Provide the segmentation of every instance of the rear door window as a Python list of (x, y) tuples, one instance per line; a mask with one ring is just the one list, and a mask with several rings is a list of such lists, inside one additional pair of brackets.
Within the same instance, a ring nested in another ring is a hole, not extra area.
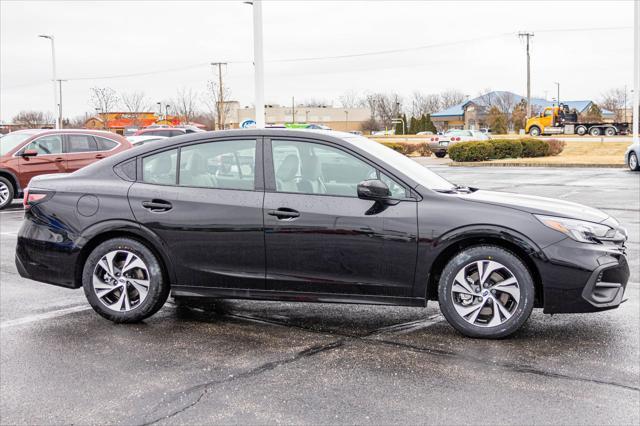
[(118, 143), (112, 140), (106, 138), (95, 136), (94, 137), (95, 141), (96, 139), (97, 146), (97, 150), (100, 151), (108, 151), (115, 148), (118, 144)]
[(66, 153), (73, 153), (90, 152), (97, 151), (97, 146), (96, 142), (92, 136), (88, 135), (84, 135), (69, 134), (67, 137), (67, 146)]
[(176, 168), (177, 158), (177, 149), (165, 151), (152, 155), (143, 158), (142, 163), (142, 180), (146, 183), (168, 185), (175, 185), (177, 180)]
[(211, 142), (188, 146), (181, 149), (180, 162), (179, 185), (184, 186), (244, 190), (255, 190), (255, 170), (256, 140), (231, 140)]

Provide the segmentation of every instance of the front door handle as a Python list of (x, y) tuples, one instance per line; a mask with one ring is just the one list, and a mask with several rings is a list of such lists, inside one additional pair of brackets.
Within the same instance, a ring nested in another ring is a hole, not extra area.
[(56, 157), (54, 161), (59, 163), (64, 161), (64, 158), (60, 157)]
[(98, 159), (103, 159), (104, 157), (104, 155), (102, 154), (99, 154), (95, 155), (95, 158)]
[(155, 199), (150, 201), (143, 201), (142, 206), (152, 212), (160, 212), (167, 211), (172, 209), (172, 205), (170, 202), (163, 200), (159, 200)]
[(281, 207), (276, 210), (270, 210), (266, 213), (269, 215), (277, 217), (279, 219), (292, 219), (296, 218), (300, 216), (299, 212), (293, 209)]

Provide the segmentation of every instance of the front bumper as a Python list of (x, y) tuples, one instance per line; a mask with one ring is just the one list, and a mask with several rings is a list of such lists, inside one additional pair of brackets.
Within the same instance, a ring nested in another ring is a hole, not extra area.
[(578, 243), (568, 238), (544, 249), (545, 259), (536, 259), (543, 287), (545, 313), (573, 313), (594, 312), (617, 308), (624, 300), (624, 294), (630, 273), (623, 246), (608, 244), (590, 244)]

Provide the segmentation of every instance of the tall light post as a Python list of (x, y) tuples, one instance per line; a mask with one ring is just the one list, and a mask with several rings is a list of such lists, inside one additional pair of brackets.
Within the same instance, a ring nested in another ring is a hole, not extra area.
[(640, 0), (635, 0), (634, 3), (634, 71), (633, 112), (633, 122), (632, 126), (633, 130), (633, 143), (636, 144), (640, 143), (640, 119), (639, 115), (640, 105), (640, 30)]
[(343, 111), (345, 112), (345, 131), (348, 131), (348, 126), (349, 122), (348, 119), (348, 115), (349, 111), (347, 110)]
[(557, 98), (558, 108), (560, 105), (560, 83), (558, 82), (554, 82), (554, 83), (557, 87)]
[(252, 5), (253, 13), (253, 27), (254, 49), (254, 65), (255, 105), (255, 114), (256, 128), (265, 128), (264, 90), (264, 68), (263, 45), (262, 10), (262, 0), (254, 0), (247, 3)]
[(51, 41), (52, 57), (52, 82), (54, 98), (54, 107), (53, 111), (55, 118), (56, 116), (55, 128), (58, 129), (60, 128), (60, 121), (58, 111), (58, 92), (56, 87), (57, 85), (56, 69), (55, 52), (55, 46), (54, 39), (53, 35), (40, 35), (37, 37), (48, 39)]

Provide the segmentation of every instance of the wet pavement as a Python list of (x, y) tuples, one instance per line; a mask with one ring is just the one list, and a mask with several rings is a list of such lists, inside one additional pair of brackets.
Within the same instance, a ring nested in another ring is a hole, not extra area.
[(451, 168), (434, 164), (434, 169), (458, 184), (560, 198), (601, 208), (616, 217), (629, 231), (628, 251), (632, 275), (627, 292), (628, 301), (617, 309), (601, 313), (547, 316), (537, 309), (519, 333), (504, 341), (488, 341), (463, 338), (444, 321), (435, 302), (424, 308), (266, 302), (230, 300), (184, 304), (171, 300), (157, 315), (137, 325), (113, 325), (92, 312), (81, 293), (20, 279), (13, 263), (15, 237), (23, 214), (18, 210), (0, 212), (0, 424), (74, 424), (335, 423), (422, 423), (439, 424), (484, 423), (517, 424), (640, 424), (640, 174), (610, 169), (484, 168)]

